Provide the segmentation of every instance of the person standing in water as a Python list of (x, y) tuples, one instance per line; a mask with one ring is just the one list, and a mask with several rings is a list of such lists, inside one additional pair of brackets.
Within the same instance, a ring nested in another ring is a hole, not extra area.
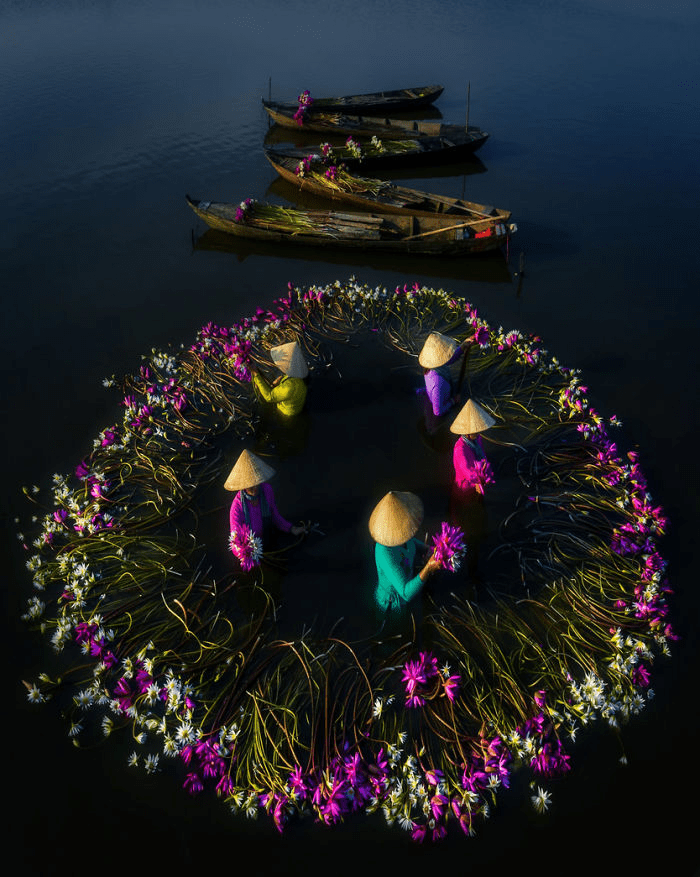
[(250, 451), (243, 450), (225, 482), (224, 488), (229, 491), (236, 491), (229, 513), (230, 531), (237, 531), (245, 524), (257, 538), (264, 539), (272, 526), (283, 532), (300, 535), (306, 531), (303, 525), (293, 525), (282, 516), (277, 509), (272, 488), (267, 482), (275, 473), (274, 469)]
[(457, 399), (458, 389), (451, 373), (450, 366), (461, 357), (469, 343), (466, 340), (460, 344), (455, 340), (438, 332), (433, 332), (427, 338), (419, 355), (419, 363), (423, 369), (424, 382), (430, 409), (435, 418), (441, 418), (452, 409)]
[(484, 507), (485, 486), (493, 481), (493, 474), (483, 448), (481, 434), (495, 424), (494, 418), (470, 398), (450, 426), (450, 431), (458, 436), (453, 448), (454, 479), (450, 500), (450, 519), (463, 529), (468, 546), (467, 559), (467, 571), (472, 576), (476, 576), (478, 560), (478, 548), (484, 537), (486, 528), (486, 515)]
[(255, 367), (251, 370), (253, 385), (265, 402), (274, 403), (278, 412), (286, 418), (295, 416), (303, 410), (306, 401), (307, 389), (305, 379), (309, 373), (308, 365), (296, 340), (269, 349), (271, 359), (281, 373), (272, 383), (268, 382)]
[(369, 521), (369, 531), (375, 542), (375, 559), (377, 575), (377, 583), (374, 595), (377, 606), (384, 612), (400, 612), (420, 593), (429, 576), (440, 567), (433, 554), (419, 571), (415, 571), (416, 554), (420, 550), (425, 550), (427, 546), (414, 537), (423, 519), (423, 504), (419, 497), (410, 492), (390, 491), (374, 508)]

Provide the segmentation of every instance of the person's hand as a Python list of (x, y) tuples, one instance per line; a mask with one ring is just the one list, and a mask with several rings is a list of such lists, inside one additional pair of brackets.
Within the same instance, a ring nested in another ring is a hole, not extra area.
[(302, 524), (303, 525), (296, 525), (292, 526), (291, 531), (292, 535), (297, 536), (304, 534), (306, 534), (306, 526)]
[(432, 554), (428, 561), (420, 572), (419, 575), (422, 581), (425, 581), (429, 576), (440, 568), (440, 564), (435, 558), (434, 554)]

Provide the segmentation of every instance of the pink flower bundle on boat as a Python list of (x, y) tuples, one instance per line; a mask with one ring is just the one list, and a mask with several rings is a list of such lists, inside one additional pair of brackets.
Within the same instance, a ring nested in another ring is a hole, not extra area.
[(440, 533), (433, 537), (434, 555), (440, 566), (453, 572), (458, 569), (467, 549), (465, 544), (463, 531), (458, 527), (450, 525), (446, 522), (442, 522)]
[(262, 540), (254, 534), (252, 530), (244, 524), (240, 526), (238, 530), (232, 530), (229, 537), (229, 548), (239, 561), (243, 570), (248, 571), (259, 565), (262, 554)]

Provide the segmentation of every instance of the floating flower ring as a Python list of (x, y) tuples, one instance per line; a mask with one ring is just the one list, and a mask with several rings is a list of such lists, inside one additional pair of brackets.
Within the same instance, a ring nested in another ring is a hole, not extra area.
[[(123, 380), (123, 420), (101, 433), (73, 477), (57, 476), (28, 565), (37, 591), (24, 618), (38, 626), (69, 664), (61, 679), (45, 674), (27, 686), (31, 702), (60, 697), (71, 717), (69, 733), (78, 742), (100, 722), (87, 722), (89, 712), (98, 714), (104, 736), (129, 727), (137, 746), (130, 760), (153, 772), (169, 759), (183, 766), (184, 787), (194, 795), (209, 785), (237, 813), (269, 812), (279, 830), (294, 815), (309, 810), (324, 824), (334, 824), (353, 811), (382, 811), (388, 822), (409, 830), (415, 840), (440, 839), (453, 824), (469, 836), (517, 767), (531, 771), (534, 806), (543, 811), (550, 804), (546, 781), (569, 771), (568, 745), (580, 727), (599, 719), (614, 727), (641, 710), (651, 697), (650, 666), (675, 638), (667, 618), (665, 564), (656, 547), (666, 522), (651, 500), (635, 454), (619, 455), (604, 418), (591, 407), (576, 371), (565, 368), (541, 348), (538, 339), (491, 328), (465, 300), (428, 288), (371, 289), (352, 280), (323, 287), (297, 288), (231, 329), (207, 324), (188, 351), (151, 354), (138, 373)], [(397, 349), (415, 356), (420, 339), (434, 329), (470, 341), (470, 381), (481, 381), (480, 401), (515, 435), (515, 464), (525, 490), (503, 527), (504, 543), (516, 552), (522, 584), (518, 600), (504, 593), (482, 607), (456, 596), (424, 621), (432, 651), (419, 652), (407, 637), (389, 657), (371, 659), (332, 634), (283, 642), (276, 635), (273, 601), (261, 588), (262, 606), (252, 620), (230, 617), (213, 581), (201, 572), (189, 515), (201, 486), (221, 481), (223, 460), (216, 450), (217, 435), (250, 436), (257, 416), (248, 367), (266, 361), (269, 347), (296, 338), (318, 362), (324, 339), (343, 338), (362, 328), (371, 328)], [(36, 503), (39, 489), (25, 491)]]

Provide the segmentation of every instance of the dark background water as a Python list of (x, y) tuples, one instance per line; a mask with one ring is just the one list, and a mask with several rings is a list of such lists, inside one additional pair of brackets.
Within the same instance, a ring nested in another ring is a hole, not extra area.
[[(28, 875), (89, 868), (104, 873), (173, 868), (256, 868), (260, 873), (374, 873), (384, 868), (533, 873), (564, 872), (696, 874), (697, 752), (697, 427), (698, 153), (700, 149), (698, 4), (617, 0), (366, 2), (330, 7), (325, 3), (152, 0), (3, 0), (0, 9), (0, 190), (3, 309), (3, 486), (4, 634), (7, 700), (5, 798), (10, 811), (6, 849)], [(19, 622), (31, 589), (16, 531), (31, 531), (21, 485), (48, 486), (53, 472), (69, 472), (116, 413), (118, 400), (101, 388), (102, 377), (137, 370), (142, 352), (190, 341), (204, 322), (230, 324), (295, 285), (344, 280), (351, 275), (374, 286), (420, 281), (467, 297), (492, 324), (538, 334), (561, 362), (581, 368), (596, 408), (621, 417), (626, 440), (639, 447), (652, 494), (672, 520), (663, 548), (676, 593), (671, 606), (682, 639), (654, 671), (655, 702), (620, 735), (630, 764), (619, 765), (620, 744), (604, 729), (584, 735), (575, 749), (572, 776), (554, 788), (554, 806), (544, 819), (532, 813), (524, 788), (505, 795), (475, 838), (416, 849), (402, 832), (365, 817), (331, 830), (302, 825), (280, 840), (267, 822), (240, 822), (216, 799), (189, 799), (165, 772), (151, 778), (126, 767), (123, 751), (74, 749), (54, 708), (28, 706), (19, 681), (48, 666), (47, 650)], [(492, 134), (478, 156), (482, 164), (400, 176), (409, 185), (510, 208), (518, 225), (507, 265), (497, 259), (452, 262), (271, 250), (193, 248), (192, 238), (202, 232), (183, 195), (219, 200), (285, 199), (260, 149), (268, 126), (259, 97), (293, 98), (306, 87), (318, 96), (435, 83), (446, 85), (437, 105), (446, 121), (463, 121), (471, 83), (470, 120)], [(520, 290), (515, 276), (522, 253), (527, 274)]]

